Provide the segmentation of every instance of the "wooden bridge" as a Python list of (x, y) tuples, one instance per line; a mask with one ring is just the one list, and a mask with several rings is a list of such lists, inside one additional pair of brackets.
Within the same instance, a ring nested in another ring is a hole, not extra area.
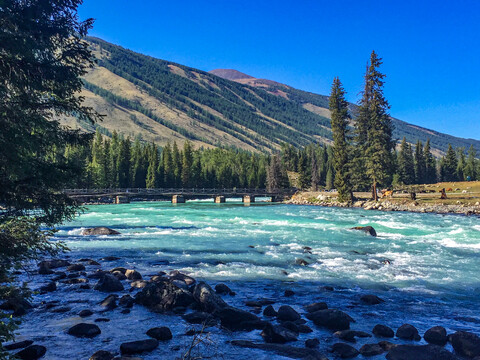
[(233, 188), (234, 189), (216, 188), (149, 188), (120, 188), (118, 189), (65, 189), (64, 193), (71, 197), (83, 202), (90, 202), (95, 201), (104, 202), (127, 203), (131, 200), (167, 200), (171, 199), (172, 203), (184, 203), (189, 199), (205, 199), (212, 198), (215, 203), (224, 203), (227, 198), (242, 198), (243, 203), (253, 203), (257, 197), (265, 197), (270, 198), (272, 202), (282, 201), (287, 198), (292, 196), (297, 190), (296, 188), (280, 189), (272, 191), (265, 189)]

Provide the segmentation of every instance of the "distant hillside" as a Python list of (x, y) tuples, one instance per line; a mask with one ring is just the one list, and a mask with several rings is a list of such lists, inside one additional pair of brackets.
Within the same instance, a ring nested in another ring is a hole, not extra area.
[[(108, 136), (115, 130), (129, 137), (141, 136), (145, 140), (164, 145), (169, 141), (177, 141), (180, 145), (188, 138), (197, 147), (231, 147), (253, 151), (271, 152), (279, 148), (284, 141), (299, 147), (312, 142), (331, 143), (330, 116), (328, 109), (328, 97), (302, 91), (274, 81), (254, 78), (235, 70), (215, 70), (211, 73), (136, 53), (96, 38), (89, 38), (99, 64), (85, 76), (85, 88), (82, 93), (87, 104), (106, 116), (102, 122), (93, 126), (72, 118), (62, 120), (70, 126), (81, 127), (90, 131), (97, 127)], [(443, 152), (449, 142), (456, 147), (474, 145), (480, 152), (480, 141), (462, 139), (421, 128), (395, 119), (395, 136), (400, 139), (405, 135), (410, 142), (425, 141), (429, 136), (434, 148)], [(351, 104), (351, 112), (355, 114), (356, 106)]]

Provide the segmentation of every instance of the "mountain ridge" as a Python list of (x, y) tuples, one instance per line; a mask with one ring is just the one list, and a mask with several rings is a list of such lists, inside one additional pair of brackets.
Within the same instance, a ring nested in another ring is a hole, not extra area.
[[(233, 69), (215, 69), (212, 73), (137, 53), (96, 38), (88, 38), (98, 64), (84, 77), (85, 87), (81, 95), (85, 97), (86, 104), (107, 115), (102, 123), (95, 125), (84, 124), (73, 118), (63, 120), (65, 124), (91, 131), (96, 126), (107, 135), (115, 130), (131, 137), (141, 136), (144, 141), (152, 141), (162, 146), (168, 142), (177, 141), (180, 145), (188, 139), (197, 147), (232, 147), (251, 151), (276, 152), (284, 141), (300, 147), (312, 142), (331, 143), (330, 117), (328, 107), (328, 96), (306, 92), (268, 79), (258, 79)], [(418, 138), (424, 143), (429, 136), (438, 154), (444, 152), (448, 143), (456, 147), (473, 145), (480, 151), (480, 141), (473, 139), (464, 139), (441, 133), (393, 118), (396, 128), (394, 137), (400, 140), (406, 135), (408, 142), (415, 143)], [(355, 115), (357, 106), (350, 103), (350, 112)], [(230, 81), (219, 75), (236, 79)]]

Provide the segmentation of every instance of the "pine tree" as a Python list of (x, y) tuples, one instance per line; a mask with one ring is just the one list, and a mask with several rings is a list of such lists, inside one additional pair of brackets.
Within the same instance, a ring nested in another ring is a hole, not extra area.
[(192, 180), (191, 182), (192, 176), (193, 155), (191, 143), (187, 140), (184, 144), (182, 163), (182, 170), (181, 174), (182, 186), (185, 187), (191, 187), (192, 185)]
[(148, 164), (146, 182), (146, 188), (155, 188), (157, 182), (156, 175), (157, 177), (158, 159), (158, 150), (156, 146), (152, 143), (148, 148), (149, 155), (148, 158)]
[(182, 156), (179, 150), (176, 142), (174, 142), (173, 145), (172, 155), (173, 171), (174, 187), (179, 187), (181, 186), (182, 164)]
[(415, 183), (418, 184), (422, 184), (426, 183), (425, 175), (426, 171), (426, 166), (425, 162), (424, 151), (422, 143), (418, 139), (415, 150), (414, 163)]
[(434, 157), (431, 152), (430, 139), (428, 139), (426, 143), (424, 148), (425, 170), (425, 183), (429, 184), (434, 183), (436, 183), (437, 178), (436, 169), (436, 161)]
[(172, 149), (170, 143), (167, 143), (162, 152), (162, 158), (164, 173), (164, 186), (168, 188), (175, 187), (174, 164), (173, 166)]
[(456, 172), (457, 179), (460, 181), (464, 181), (465, 179), (464, 173), (466, 165), (465, 147), (461, 147), (457, 149), (458, 156), (458, 160)]
[[(337, 76), (333, 82), (329, 103), (329, 107), (331, 114), (331, 125), (334, 143), (333, 148), (333, 165), (335, 173), (334, 185), (338, 193), (338, 197), (340, 201), (353, 201), (353, 188), (351, 183), (350, 162), (350, 146), (348, 142), (348, 105), (345, 99), (345, 92), (341, 83)], [(331, 183), (332, 172), (327, 172), (327, 189)]]
[(300, 154), (298, 164), (297, 168), (298, 168), (299, 177), (298, 180), (298, 184), (301, 189), (307, 189), (310, 187), (311, 183), (311, 177), (310, 170), (308, 164), (308, 157), (305, 150), (304, 150), (300, 152)]
[(279, 156), (275, 154), (271, 158), (266, 175), (267, 189), (271, 192), (280, 189), (289, 187), (289, 183), (288, 176), (281, 161)]
[(130, 187), (130, 178), (131, 180), (130, 171), (131, 143), (130, 138), (120, 140), (117, 168), (118, 174), (118, 183), (120, 188), (126, 188)]
[(457, 181), (457, 157), (455, 152), (450, 143), (446, 154), (442, 160), (442, 180), (445, 181)]
[(140, 142), (140, 138), (138, 136), (134, 142), (132, 149), (131, 160), (131, 167), (132, 165), (131, 174), (132, 177), (131, 182), (132, 186), (136, 188), (146, 188), (146, 179), (147, 175), (146, 166), (147, 166), (145, 157), (143, 155), (143, 147)]
[(372, 185), (372, 196), (375, 201), (378, 201), (377, 188), (378, 184), (386, 185), (391, 181), (392, 173), (391, 175), (392, 152), (394, 145), (392, 138), (393, 126), (390, 118), (388, 114), (389, 105), (383, 94), (384, 75), (377, 70), (382, 63), (382, 61), (373, 50), (371, 55), (369, 68), (365, 77), (365, 88), (360, 105), (362, 116), (367, 116), (368, 134), (365, 152), (366, 158), (366, 172)]
[(415, 180), (414, 161), (411, 146), (406, 142), (406, 138), (404, 137), (401, 144), (400, 148), (400, 152), (398, 154), (397, 161), (398, 183), (407, 185), (413, 184)]
[(476, 180), (478, 176), (476, 160), (476, 151), (472, 144), (468, 151), (468, 157), (466, 162), (465, 171), (465, 176), (471, 180), (471, 181), (475, 181)]
[(369, 71), (369, 66), (367, 65), (364, 90), (362, 93), (362, 98), (359, 103), (359, 112), (355, 124), (355, 132), (353, 154), (351, 169), (352, 182), (354, 190), (363, 191), (369, 188), (369, 179), (367, 175), (367, 152), (369, 135), (371, 113), (370, 108), (370, 104), (373, 90), (368, 77)]

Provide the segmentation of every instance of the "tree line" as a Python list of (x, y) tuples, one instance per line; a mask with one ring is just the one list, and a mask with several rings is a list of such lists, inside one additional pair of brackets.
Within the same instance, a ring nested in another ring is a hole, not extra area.
[(70, 163), (84, 165), (83, 175), (72, 180), (70, 187), (83, 188), (235, 188), (264, 188), (266, 184), (266, 171), (269, 161), (266, 155), (250, 153), (246, 151), (216, 148), (207, 148), (194, 149), (190, 141), (185, 141), (183, 147), (179, 148), (176, 142), (169, 143), (162, 148), (152, 143), (146, 143), (138, 137), (133, 141), (114, 132), (111, 138), (103, 136), (98, 129), (90, 145), (66, 146), (65, 151), (65, 156)]

